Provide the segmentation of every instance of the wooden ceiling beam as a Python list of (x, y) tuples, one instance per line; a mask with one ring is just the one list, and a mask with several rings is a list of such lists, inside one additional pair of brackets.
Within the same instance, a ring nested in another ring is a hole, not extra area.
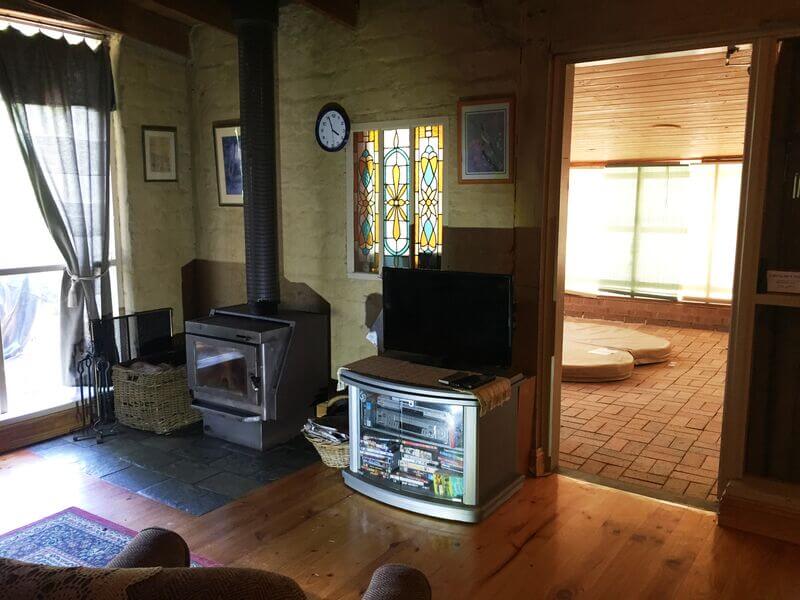
[(226, 32), (235, 33), (230, 2), (225, 2), (221, 0), (133, 0), (147, 10), (157, 13), (165, 17), (191, 25), (200, 24), (208, 25)]
[(359, 0), (298, 0), (298, 2), (322, 13), (343, 24), (353, 27), (357, 25), (358, 8)]
[(189, 56), (189, 26), (155, 13), (148, 11), (137, 5), (123, 0), (31, 0), (30, 5), (61, 14), (67, 22), (76, 20), (90, 23), (103, 30), (119, 33), (183, 56)]

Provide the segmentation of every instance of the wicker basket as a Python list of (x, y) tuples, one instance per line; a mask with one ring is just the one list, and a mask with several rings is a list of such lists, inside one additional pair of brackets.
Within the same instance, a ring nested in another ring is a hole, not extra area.
[(349, 467), (349, 443), (345, 443), (335, 444), (322, 441), (305, 435), (306, 439), (313, 445), (319, 454), (324, 464), (329, 467), (341, 469)]
[(191, 407), (191, 398), (189, 394), (185, 366), (158, 373), (146, 374), (134, 371), (122, 365), (115, 365), (112, 370), (112, 379), (114, 387), (114, 401), (116, 418), (122, 424), (138, 429), (164, 434), (186, 426), (202, 419), (201, 413)]

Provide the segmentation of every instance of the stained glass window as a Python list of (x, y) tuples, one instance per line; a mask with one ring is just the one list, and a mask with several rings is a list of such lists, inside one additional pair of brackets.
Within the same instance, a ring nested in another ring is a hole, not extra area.
[(353, 271), (363, 273), (378, 273), (382, 266), (399, 267), (440, 268), (442, 252), (443, 208), (444, 126), (439, 124), (424, 125), (380, 130), (354, 131), (352, 142), (353, 154)]
[(384, 265), (392, 267), (411, 267), (411, 211), (410, 194), (411, 182), (410, 129), (392, 129), (383, 131), (383, 203), (384, 207), (383, 230)]
[(353, 141), (354, 157), (354, 270), (358, 272), (378, 273), (380, 247), (379, 243), (380, 207), (376, 193), (380, 188), (378, 178), (379, 173), (377, 157), (379, 130), (355, 132)]
[(443, 125), (428, 125), (415, 128), (415, 235), (417, 255), (417, 265), (426, 268), (440, 268), (442, 240), (443, 147)]

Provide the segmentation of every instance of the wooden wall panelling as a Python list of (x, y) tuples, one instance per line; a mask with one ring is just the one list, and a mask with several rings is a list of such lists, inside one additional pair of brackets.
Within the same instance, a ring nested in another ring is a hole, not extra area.
[(0, 422), (0, 453), (19, 448), (66, 434), (79, 425), (74, 408), (69, 408), (52, 413), (20, 421), (6, 423)]
[(573, 163), (681, 159), (742, 155), (749, 83), (748, 69), (751, 56), (751, 48), (746, 45), (732, 55), (729, 66), (725, 65), (726, 50), (721, 48), (611, 62), (581, 64), (576, 66), (571, 158)]

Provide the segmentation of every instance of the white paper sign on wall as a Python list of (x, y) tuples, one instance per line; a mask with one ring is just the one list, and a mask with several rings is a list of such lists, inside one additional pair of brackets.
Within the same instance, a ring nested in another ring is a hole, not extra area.
[(770, 293), (785, 293), (800, 294), (800, 272), (794, 271), (789, 271), (767, 270), (767, 291)]

